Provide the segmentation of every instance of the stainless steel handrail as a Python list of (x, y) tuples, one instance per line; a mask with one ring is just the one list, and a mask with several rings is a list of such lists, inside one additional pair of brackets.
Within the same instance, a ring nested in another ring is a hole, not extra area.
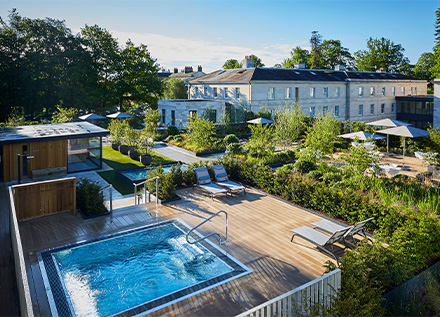
[(157, 207), (157, 206), (159, 198), (159, 176), (156, 176), (152, 178), (141, 182), (139, 183), (133, 183), (134, 187), (134, 191), (135, 205), (139, 204), (138, 203), (137, 198), (137, 187), (141, 185), (144, 185), (144, 191), (145, 195), (147, 191), (146, 188), (146, 183), (152, 181), (152, 180), (156, 180), (156, 209)]
[(112, 212), (112, 188), (113, 188), (112, 184), (110, 184), (106, 186), (101, 188), (101, 192), (102, 191), (105, 189), (109, 188), (109, 196), (110, 212)]
[[(190, 244), (194, 244), (206, 239), (212, 236), (217, 235), (219, 238), (219, 245), (226, 244), (224, 243), (228, 242), (227, 237), (228, 232), (227, 229), (227, 218), (228, 216), (226, 211), (222, 210), (221, 210), (216, 213), (207, 219), (202, 222), (198, 225), (190, 230), (186, 235), (186, 241)], [(226, 240), (222, 241), (221, 235), (217, 232), (212, 233), (194, 241), (189, 241), (189, 235), (195, 230), (211, 219), (218, 215), (218, 214), (223, 213), (226, 215), (225, 224), (226, 228), (225, 233), (225, 239)]]

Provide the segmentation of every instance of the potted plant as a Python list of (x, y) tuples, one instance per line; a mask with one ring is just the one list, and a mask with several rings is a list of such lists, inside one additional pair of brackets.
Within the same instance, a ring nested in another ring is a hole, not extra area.
[(123, 125), (121, 129), (122, 130), (121, 145), (119, 145), (119, 150), (122, 154), (127, 155), (131, 147), (132, 146), (136, 144), (136, 136), (137, 138), (136, 131), (132, 128), (131, 128), (127, 120), (123, 120)]
[(123, 139), (124, 129), (124, 123), (119, 120), (113, 120), (108, 124), (108, 129), (110, 133), (110, 139), (112, 143), (112, 149), (117, 150), (119, 150), (119, 145), (121, 145), (122, 137)]
[(140, 161), (143, 165), (147, 165), (151, 164), (152, 160), (152, 155), (148, 153), (148, 148), (151, 144), (150, 139), (148, 136), (141, 134), (137, 146), (137, 150), (140, 155), (139, 158)]

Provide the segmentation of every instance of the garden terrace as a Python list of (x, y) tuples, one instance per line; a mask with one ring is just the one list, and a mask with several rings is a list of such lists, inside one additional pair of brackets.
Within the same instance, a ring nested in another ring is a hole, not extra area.
[[(167, 219), (180, 218), (192, 228), (221, 209), (228, 211), (228, 243), (220, 247), (226, 252), (251, 269), (252, 273), (164, 308), (154, 313), (155, 316), (171, 316), (180, 315), (203, 316), (236, 315), (321, 276), (324, 272), (323, 263), (330, 258), (306, 241), (299, 238), (290, 243), (291, 234), (290, 230), (324, 218), (318, 215), (252, 189), (248, 190), (246, 195), (236, 195), (232, 197), (220, 197), (213, 200), (198, 188), (186, 188), (177, 191), (182, 200), (161, 206), (155, 211), (153, 206), (134, 206), (126, 208), (115, 209), (113, 215), (85, 220), (79, 215), (74, 216), (70, 213), (66, 213), (20, 222), (20, 229), (28, 271), (35, 315), (51, 315), (36, 255), (40, 251), (59, 246), (157, 222)], [(220, 216), (213, 219), (198, 230), (202, 235), (216, 231), (224, 235), (225, 223), (224, 217)], [(338, 255), (342, 255), (342, 246), (337, 246)]]

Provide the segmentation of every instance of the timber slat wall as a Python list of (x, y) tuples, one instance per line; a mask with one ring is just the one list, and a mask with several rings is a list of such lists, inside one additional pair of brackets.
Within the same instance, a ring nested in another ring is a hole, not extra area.
[(72, 211), (76, 214), (76, 177), (71, 177), (69, 178), (59, 179), (32, 183), (12, 186), (17, 217), (18, 221), (30, 218), (67, 211)]
[(29, 171), (30, 169), (29, 177), (33, 176), (32, 175), (31, 171), (41, 169), (61, 167), (67, 167), (67, 139), (62, 139), (60, 140), (56, 140), (36, 142), (31, 142), (16, 144), (11, 144), (3, 145), (4, 167), (4, 181), (7, 182), (18, 179), (18, 169), (17, 154), (22, 154), (23, 145), (28, 146), (28, 151), (27, 155), (34, 156), (34, 158), (29, 160)]

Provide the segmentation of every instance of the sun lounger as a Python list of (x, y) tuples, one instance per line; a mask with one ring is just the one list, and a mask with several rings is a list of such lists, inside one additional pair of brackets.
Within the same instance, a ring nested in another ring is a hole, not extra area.
[(356, 242), (354, 238), (354, 235), (358, 233), (364, 235), (368, 240), (368, 238), (364, 229), (365, 225), (369, 222), (375, 218), (373, 217), (360, 222), (359, 222), (352, 226), (346, 227), (325, 219), (312, 223), (313, 227), (332, 234), (343, 229), (347, 228), (351, 229), (343, 236), (344, 242), (347, 238), (351, 237), (353, 241), (353, 244), (356, 245)]
[[(293, 234), (291, 239), (291, 243), (296, 234), (297, 235), (306, 240), (316, 245), (318, 249), (319, 249), (335, 258), (339, 266), (339, 262), (334, 252), (333, 244), (340, 240), (344, 242), (345, 247), (345, 241), (343, 237), (350, 229), (350, 227), (344, 228), (335, 232), (330, 236), (321, 232), (317, 230), (306, 226), (301, 227), (290, 230), (294, 233)], [(327, 250), (325, 247), (329, 245), (331, 247), (331, 251)]]
[(212, 183), (209, 173), (206, 167), (201, 167), (199, 168), (195, 168), (194, 170), (196, 174), (198, 185), (201, 188), (209, 192), (211, 196), (213, 200), (213, 196), (218, 194), (225, 193), (227, 196), (227, 190), (217, 185)]
[(223, 165), (214, 165), (213, 168), (216, 180), (216, 183), (230, 192), (230, 193), (243, 190), (244, 194), (245, 192), (245, 187), (242, 185), (238, 183), (229, 180), (225, 169)]

